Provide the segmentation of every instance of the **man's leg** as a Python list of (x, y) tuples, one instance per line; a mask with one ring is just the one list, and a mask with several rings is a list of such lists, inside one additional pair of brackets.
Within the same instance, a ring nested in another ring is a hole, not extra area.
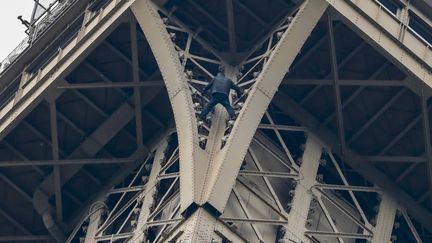
[(218, 99), (215, 98), (217, 97), (212, 96), (209, 102), (204, 108), (201, 112), (200, 116), (198, 117), (202, 120), (204, 120), (207, 115), (214, 107), (214, 106), (218, 104)]
[(236, 117), (235, 112), (230, 103), (228, 97), (226, 97), (226, 98), (220, 101), (220, 102), (226, 109), (230, 117), (230, 119), (232, 119)]

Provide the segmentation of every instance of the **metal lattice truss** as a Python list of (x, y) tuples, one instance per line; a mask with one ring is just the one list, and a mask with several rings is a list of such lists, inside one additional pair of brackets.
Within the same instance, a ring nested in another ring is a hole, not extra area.
[[(283, 239), (296, 242), (306, 241), (319, 242), (326, 241), (349, 242), (356, 238), (378, 242), (397, 237), (391, 233), (397, 231), (401, 224), (407, 224), (414, 240), (422, 242), (416, 229), (406, 211), (397, 204), (395, 199), (376, 186), (351, 185), (339, 160), (302, 127), (295, 125), (288, 126), (272, 122), (272, 130), (267, 125), (271, 119), (270, 112), (266, 112), (268, 118), (260, 124), (260, 129), (255, 135), (246, 155), (231, 193), (224, 213), (216, 220), (209, 214), (203, 211), (207, 233), (202, 234), (214, 240), (261, 242), (275, 241)], [(179, 152), (175, 135), (169, 135), (141, 165), (121, 183), (109, 191), (95, 202), (70, 236), (68, 242), (80, 235), (85, 242), (93, 239), (97, 242), (115, 241), (120, 240), (130, 242), (157, 242), (186, 239), (193, 216), (184, 218), (180, 213)], [(328, 179), (323, 177), (323, 171), (331, 171), (337, 175)], [(272, 141), (269, 130), (275, 134), (279, 134), (277, 141)], [(297, 138), (295, 145), (284, 141), (293, 137)], [(194, 239), (205, 241), (204, 236), (197, 234)], [(365, 201), (374, 198), (373, 206)]]
[[(91, 11), (89, 6), (78, 23), (76, 35), (67, 37), (49, 58), (26, 65), (16, 79), (1, 84), (0, 129), (0, 177), (6, 196), (23, 201), (37, 218), (34, 231), (30, 228), (24, 213), (8, 210), (15, 201), (0, 203), (0, 218), (12, 224), (5, 232), (20, 232), (25, 235), (0, 236), (0, 241), (20, 240), (74, 242), (353, 242), (359, 240), (375, 242), (404, 241), (427, 242), (432, 231), (432, 153), (430, 127), (432, 51), (430, 44), (410, 27), (408, 14), (420, 12), (404, 2), (395, 14), (379, 1), (321, 0), (259, 2), (275, 15), (262, 17), (254, 4), (239, 0), (226, 0), (221, 8), (195, 0), (175, 1), (113, 0), (94, 3), (100, 10)], [(201, 92), (222, 65), (226, 74), (246, 92), (240, 97), (229, 95), (238, 117), (228, 122), (226, 111), (217, 106), (208, 120), (196, 119), (209, 99)], [(263, 27), (259, 31), (242, 22), (243, 17)], [(12, 76), (12, 64), (0, 78)], [(31, 176), (25, 180), (18, 177), (28, 172)], [(423, 16), (427, 26), (432, 27), (429, 18)]]

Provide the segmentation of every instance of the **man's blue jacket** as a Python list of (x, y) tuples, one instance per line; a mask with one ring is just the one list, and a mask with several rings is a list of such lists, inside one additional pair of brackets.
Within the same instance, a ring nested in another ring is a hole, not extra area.
[(202, 93), (205, 94), (210, 88), (211, 90), (211, 94), (219, 93), (224, 94), (228, 96), (231, 89), (235, 90), (238, 96), (241, 96), (241, 89), (231, 80), (229, 78), (225, 77), (223, 73), (219, 72), (208, 84), (204, 89)]

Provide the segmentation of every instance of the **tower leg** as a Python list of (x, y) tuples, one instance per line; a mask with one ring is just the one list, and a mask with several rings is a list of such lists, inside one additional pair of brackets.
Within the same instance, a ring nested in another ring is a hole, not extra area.
[(302, 242), (308, 242), (305, 236), (305, 223), (306, 225), (310, 205), (312, 198), (311, 188), (316, 184), (316, 177), (319, 165), (319, 161), (322, 153), (322, 147), (317, 140), (313, 136), (309, 136), (306, 141), (305, 150), (302, 159), (302, 163), (300, 167), (300, 171), (301, 179), (299, 180), (294, 192), (295, 192), (288, 218), (288, 223), (286, 232), (284, 238), (285, 242)]
[(380, 204), (377, 219), (377, 223), (373, 234), (372, 243), (390, 242), (392, 232), (396, 213), (397, 207), (397, 203), (389, 194), (384, 192), (382, 196), (382, 200)]

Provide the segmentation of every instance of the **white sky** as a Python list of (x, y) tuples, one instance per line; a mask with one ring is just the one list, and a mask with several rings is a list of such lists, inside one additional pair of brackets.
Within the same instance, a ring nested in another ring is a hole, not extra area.
[(20, 14), (25, 19), (29, 21), (32, 12), (34, 0), (0, 0), (1, 5), (0, 10), (0, 63), (26, 36), (24, 32), (26, 28), (17, 18)]

